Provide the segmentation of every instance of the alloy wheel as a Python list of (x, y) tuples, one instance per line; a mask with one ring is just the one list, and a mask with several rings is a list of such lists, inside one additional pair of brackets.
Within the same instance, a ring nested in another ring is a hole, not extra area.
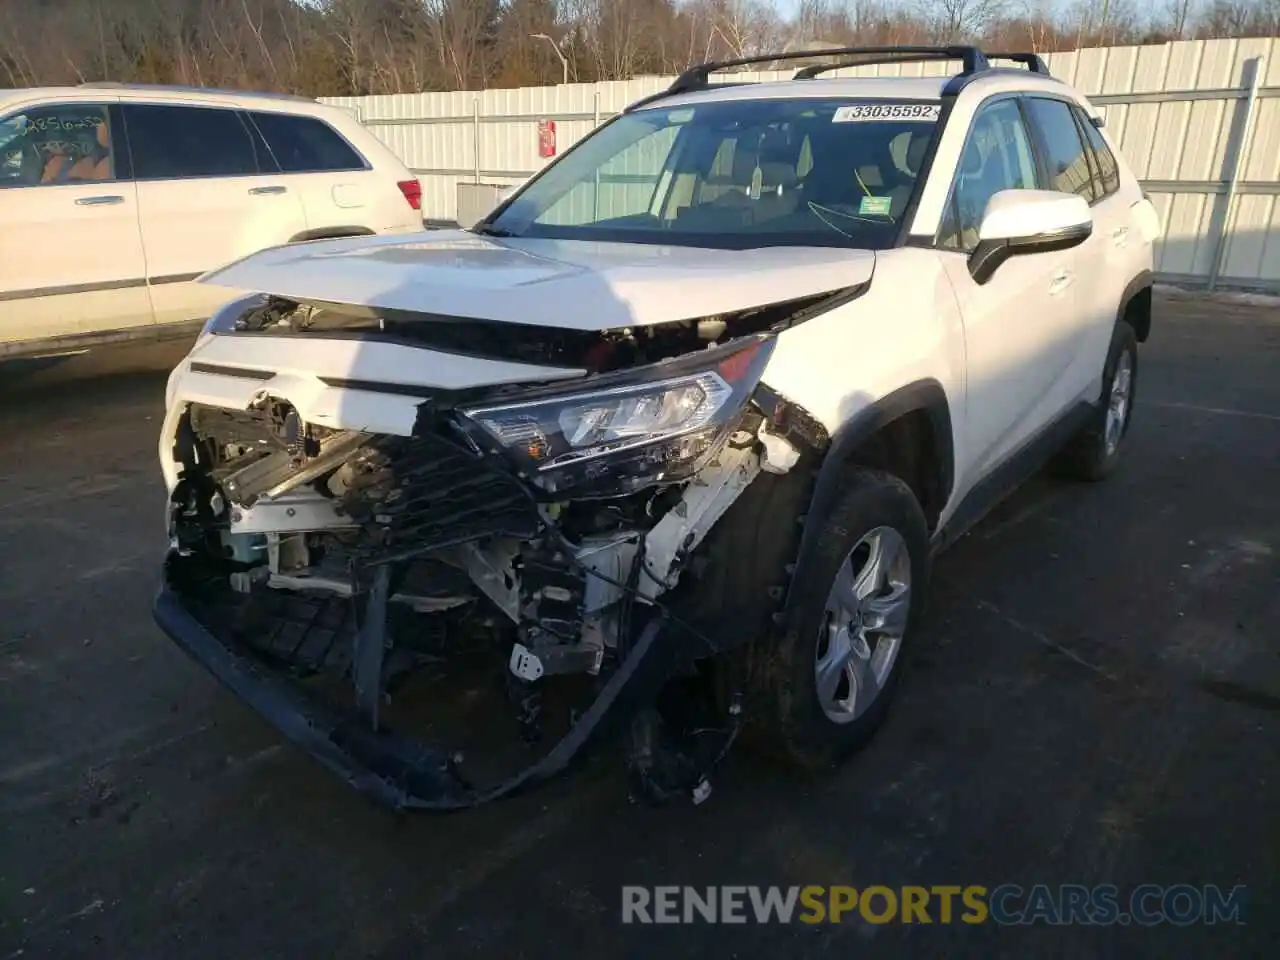
[(895, 664), (908, 623), (911, 600), (911, 559), (904, 537), (894, 529), (883, 525), (868, 532), (856, 543), (836, 573), (826, 601), (824, 622), (816, 647), (815, 674), (818, 699), (826, 716), (835, 723), (849, 723), (865, 713), (883, 688)]

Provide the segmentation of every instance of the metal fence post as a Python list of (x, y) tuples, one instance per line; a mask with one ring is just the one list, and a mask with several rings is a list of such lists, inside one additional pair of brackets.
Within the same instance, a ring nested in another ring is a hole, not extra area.
[(1253, 138), (1253, 131), (1259, 91), (1265, 73), (1266, 57), (1258, 56), (1251, 61), (1252, 70), (1240, 138), (1235, 150), (1228, 182), (1221, 232), (1215, 248), (1208, 281), (1208, 291), (1215, 290), (1222, 267), (1231, 231), (1238, 198), (1239, 184), (1242, 174), (1246, 172), (1245, 166)]
[[(594, 177), (593, 210), (593, 219), (599, 221), (600, 177), (599, 167), (597, 167)], [(594, 93), (593, 108), (593, 131), (599, 127), (600, 123), (600, 92), (598, 86)]]
[(479, 184), (481, 180), (481, 156), (480, 111), (478, 98), (473, 98), (472, 122), (473, 134), (474, 183)]

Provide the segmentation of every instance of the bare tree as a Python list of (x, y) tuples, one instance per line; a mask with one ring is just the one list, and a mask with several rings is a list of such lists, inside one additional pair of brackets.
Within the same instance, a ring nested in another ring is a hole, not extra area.
[(1182, 39), (1185, 35), (1190, 22), (1192, 4), (1192, 0), (1169, 0), (1167, 14), (1169, 29), (1174, 39)]
[(690, 62), (817, 46), (973, 41), (1000, 47), (1047, 51), (1194, 36), (1271, 36), (1280, 31), (1280, 0), (1159, 0), (1159, 10), (1135, 0), (999, 0), (795, 0), (789, 19), (779, 15), (777, 0), (0, 0), (0, 83), (23, 86), (109, 79), (257, 88), (319, 95), (380, 93), (558, 82), (562, 67), (546, 43), (532, 40), (534, 33), (553, 37), (575, 80), (615, 79), (678, 70)]
[(680, 8), (684, 23), (676, 22), (677, 33), (682, 27), (688, 35), (689, 52), (686, 61), (745, 57), (781, 49), (787, 42), (787, 27), (771, 0), (693, 0)]
[(1005, 0), (918, 0), (918, 11), (922, 20), (931, 25), (934, 38), (941, 42), (954, 42), (977, 37), (989, 28), (993, 21), (1004, 14), (1007, 5)]

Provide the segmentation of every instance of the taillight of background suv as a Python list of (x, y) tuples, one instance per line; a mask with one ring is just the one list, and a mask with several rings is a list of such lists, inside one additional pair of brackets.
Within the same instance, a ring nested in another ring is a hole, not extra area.
[(420, 181), (416, 179), (398, 181), (397, 185), (413, 210), (421, 210), (422, 189)]

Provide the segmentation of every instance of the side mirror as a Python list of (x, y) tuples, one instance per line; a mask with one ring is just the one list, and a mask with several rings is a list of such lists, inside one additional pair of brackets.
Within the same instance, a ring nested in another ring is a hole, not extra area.
[(979, 241), (968, 260), (970, 275), (976, 283), (985, 284), (1005, 260), (1014, 256), (1062, 250), (1079, 245), (1091, 235), (1093, 226), (1091, 210), (1083, 197), (1054, 191), (1011, 189), (997, 192), (989, 200), (979, 229)]

